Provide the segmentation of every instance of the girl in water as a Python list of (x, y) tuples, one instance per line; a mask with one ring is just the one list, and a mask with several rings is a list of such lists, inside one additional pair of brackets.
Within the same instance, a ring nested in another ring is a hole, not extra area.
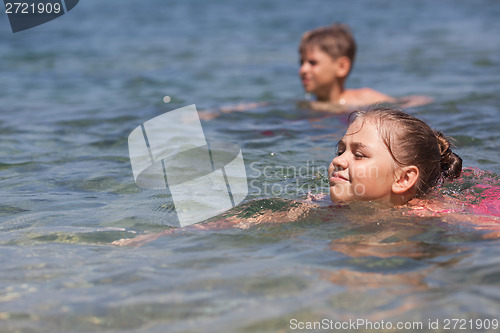
[(351, 114), (351, 121), (346, 133), (338, 144), (337, 156), (332, 161), (329, 168), (330, 197), (333, 202), (372, 201), (395, 206), (403, 205), (415, 197), (421, 197), (430, 191), (437, 184), (447, 179), (453, 179), (460, 176), (462, 169), (462, 159), (450, 150), (450, 141), (440, 132), (435, 131), (422, 121), (401, 111), (387, 108), (378, 108), (363, 112), (358, 112)]
[[(270, 204), (263, 199), (260, 211), (255, 210), (255, 202), (244, 204), (205, 222), (187, 227), (199, 229), (246, 228), (263, 223), (279, 223), (296, 221), (305, 217), (312, 218), (316, 214), (320, 214), (322, 220), (329, 220), (338, 213), (338, 204), (352, 206), (354, 202), (373, 202), (386, 207), (408, 207), (407, 211), (417, 210), (417, 215), (456, 212), (456, 206), (463, 208), (463, 204), (444, 199), (441, 203), (427, 200), (426, 196), (432, 189), (446, 181), (459, 177), (462, 171), (462, 159), (451, 151), (449, 139), (440, 132), (434, 131), (423, 121), (396, 109), (378, 107), (365, 111), (359, 111), (351, 114), (348, 129), (337, 145), (337, 156), (332, 160), (328, 171), (330, 200), (337, 207), (325, 207), (324, 200), (315, 196), (310, 196), (306, 201), (282, 200), (274, 201)], [(112, 243), (118, 245), (138, 245), (179, 229), (170, 229), (158, 234), (139, 236), (132, 239), (124, 239)], [(427, 210), (426, 205), (432, 207)]]

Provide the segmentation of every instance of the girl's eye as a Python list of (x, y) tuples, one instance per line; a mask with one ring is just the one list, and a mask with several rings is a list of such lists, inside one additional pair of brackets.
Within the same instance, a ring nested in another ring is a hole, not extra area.
[(338, 150), (337, 151), (336, 155), (339, 156), (343, 154), (344, 152), (345, 151), (340, 149)]
[(360, 159), (366, 157), (361, 153), (357, 152), (354, 154), (355, 158)]

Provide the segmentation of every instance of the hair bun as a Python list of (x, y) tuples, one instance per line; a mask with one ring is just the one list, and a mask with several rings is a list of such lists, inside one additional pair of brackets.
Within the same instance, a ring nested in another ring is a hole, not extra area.
[(450, 140), (440, 132), (435, 132), (436, 138), (438, 142), (440, 148), (441, 160), (440, 159), (441, 172), (444, 178), (449, 179), (459, 178), (462, 170), (462, 160), (457, 154), (453, 153), (450, 147)]

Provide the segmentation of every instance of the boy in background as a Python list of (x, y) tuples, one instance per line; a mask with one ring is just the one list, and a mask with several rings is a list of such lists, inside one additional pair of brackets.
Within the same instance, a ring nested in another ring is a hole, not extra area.
[(425, 96), (409, 96), (397, 99), (370, 88), (345, 89), (345, 82), (353, 66), (356, 52), (356, 43), (347, 25), (343, 24), (335, 24), (331, 26), (321, 27), (304, 33), (299, 46), (300, 64), (299, 75), (305, 91), (316, 96), (316, 101), (301, 103), (301, 106), (315, 110), (338, 112), (347, 111), (353, 108), (378, 103), (390, 103), (397, 104), (401, 107), (408, 107), (427, 104), (433, 100)]

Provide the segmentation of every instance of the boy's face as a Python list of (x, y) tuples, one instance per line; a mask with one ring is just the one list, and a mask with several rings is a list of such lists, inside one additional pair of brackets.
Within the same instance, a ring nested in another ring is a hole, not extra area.
[(321, 50), (317, 47), (310, 47), (301, 55), (300, 64), (299, 75), (306, 92), (311, 93), (317, 96), (319, 100), (328, 99), (333, 86), (339, 79), (337, 74), (338, 68), (338, 62), (329, 55)]
[(364, 201), (389, 202), (392, 194), (392, 186), (395, 180), (394, 175), (398, 166), (380, 137), (376, 126), (369, 120), (356, 119), (349, 127), (345, 135), (338, 144), (338, 150), (337, 155), (330, 164), (329, 171), (330, 195), (332, 202), (341, 201), (345, 202)]

